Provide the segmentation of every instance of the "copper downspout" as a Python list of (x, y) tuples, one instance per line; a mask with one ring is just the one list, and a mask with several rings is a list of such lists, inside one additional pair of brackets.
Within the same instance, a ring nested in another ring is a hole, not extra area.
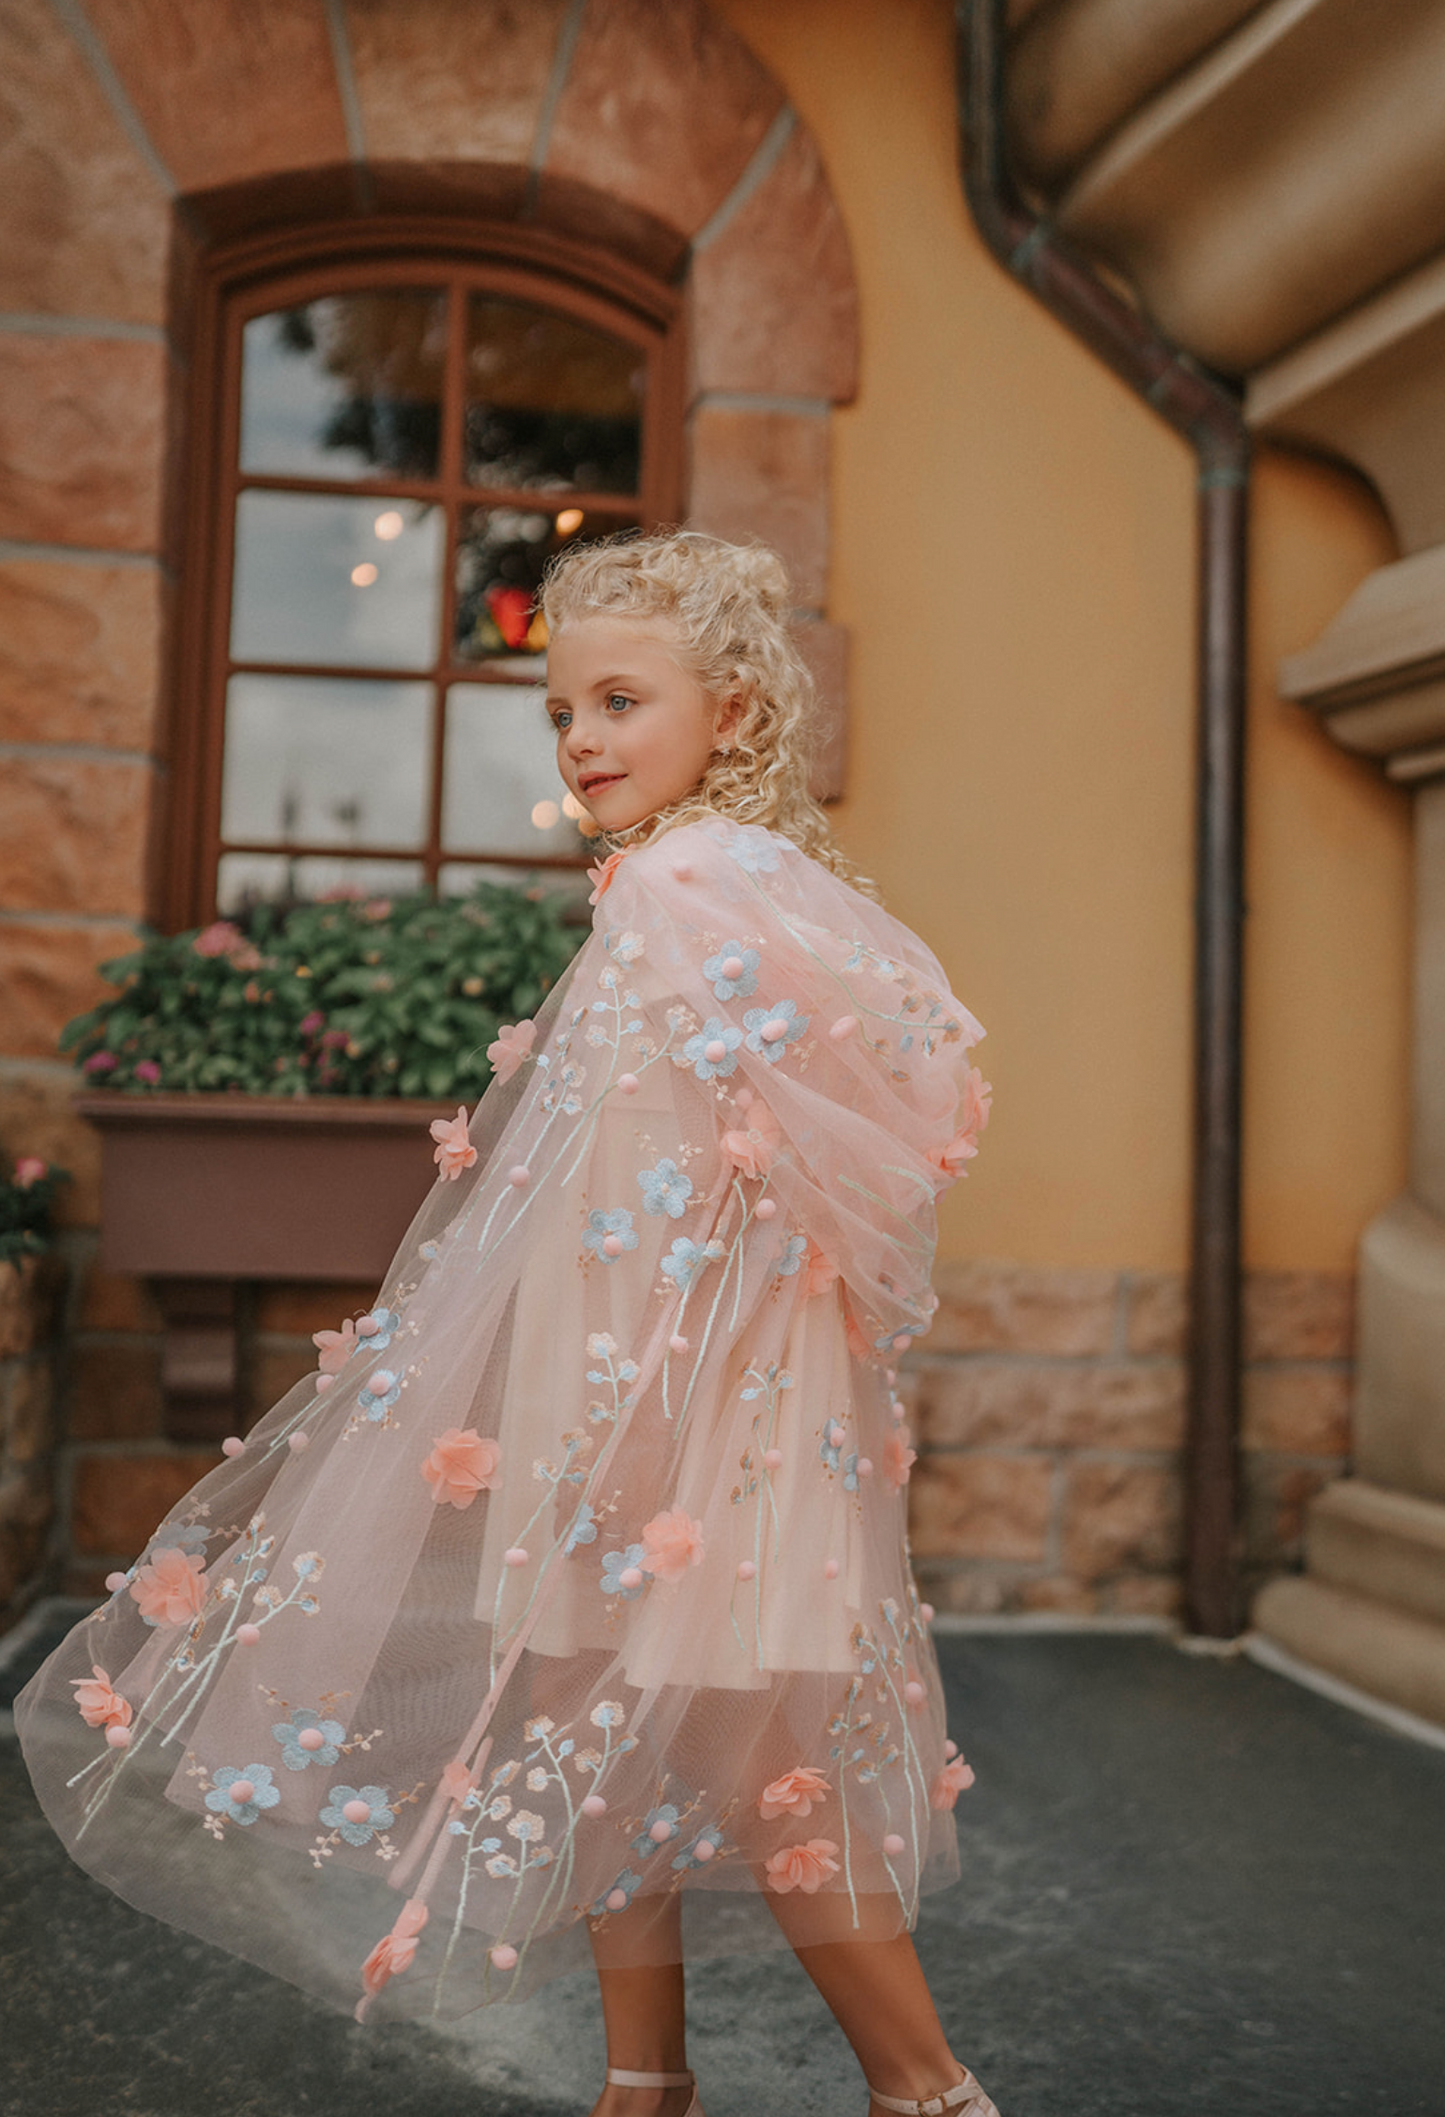
[(1185, 1503), (1185, 1604), (1188, 1624), (1198, 1634), (1229, 1638), (1240, 1624), (1237, 1537), (1237, 1441), (1240, 1386), (1240, 1197), (1243, 772), (1250, 441), (1235, 396), (1100, 279), (1085, 260), (1023, 203), (1010, 177), (1003, 140), (1005, 0), (956, 0), (961, 159), (968, 202), (980, 234), (1003, 266), (1190, 442), (1197, 455), (1197, 731), (1193, 1141)]

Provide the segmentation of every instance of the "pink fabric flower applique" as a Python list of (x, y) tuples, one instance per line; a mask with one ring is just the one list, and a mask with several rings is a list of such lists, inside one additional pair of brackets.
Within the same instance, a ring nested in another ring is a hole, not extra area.
[(429, 1919), (429, 1908), (415, 1899), (408, 1899), (392, 1928), (373, 1948), (362, 1967), (362, 1981), (367, 1993), (373, 1995), (381, 1991), (391, 1977), (409, 1969), (415, 1957), (419, 1935)]
[(437, 1143), (433, 1158), (440, 1171), (440, 1180), (454, 1180), (478, 1160), (477, 1151), (468, 1138), (468, 1125), (465, 1105), (460, 1105), (455, 1119), (433, 1119), (429, 1128), (431, 1138)]
[(960, 1793), (974, 1785), (975, 1773), (959, 1754), (945, 1764), (933, 1781), (930, 1791), (930, 1805), (933, 1810), (953, 1810)]
[(910, 1438), (906, 1427), (898, 1427), (888, 1436), (883, 1453), (883, 1474), (890, 1487), (896, 1491), (902, 1490), (908, 1483), (912, 1467), (917, 1459), (916, 1451), (909, 1445)]
[(505, 1025), (500, 1028), (496, 1039), (488, 1047), (487, 1055), (496, 1079), (503, 1082), (511, 1078), (531, 1053), (536, 1035), (535, 1023), (529, 1019), (514, 1025)]
[(807, 1299), (827, 1291), (836, 1283), (839, 1277), (838, 1266), (810, 1239), (805, 1265), (804, 1292)]
[(745, 1111), (747, 1129), (732, 1129), (722, 1133), (721, 1150), (733, 1167), (746, 1177), (759, 1178), (768, 1173), (782, 1138), (781, 1128), (775, 1116), (766, 1105), (745, 1090), (736, 1098)]
[(784, 1814), (806, 1817), (810, 1814), (814, 1805), (821, 1805), (830, 1791), (826, 1776), (814, 1767), (798, 1767), (786, 1773), (766, 1786), (758, 1801), (759, 1814), (764, 1821), (771, 1821)]
[(677, 1507), (659, 1513), (643, 1526), (641, 1537), (644, 1553), (644, 1569), (655, 1578), (670, 1582), (680, 1581), (689, 1567), (701, 1563), (705, 1548), (701, 1521), (690, 1518), (683, 1508)]
[(87, 1726), (94, 1728), (129, 1725), (132, 1719), (132, 1706), (115, 1692), (105, 1671), (99, 1664), (93, 1664), (93, 1679), (71, 1679), (76, 1704)]
[(979, 1067), (971, 1067), (965, 1080), (962, 1092), (960, 1113), (962, 1124), (951, 1140), (944, 1146), (930, 1151), (928, 1159), (952, 1180), (965, 1174), (964, 1164), (978, 1153), (978, 1135), (987, 1125), (991, 1110), (992, 1085), (984, 1080)]
[(609, 854), (603, 861), (587, 870), (588, 879), (593, 882), (594, 886), (588, 902), (595, 906), (610, 886), (618, 866), (626, 855), (627, 848)]
[(815, 1893), (829, 1877), (840, 1872), (838, 1863), (833, 1857), (839, 1849), (835, 1842), (820, 1837), (806, 1843), (785, 1847), (769, 1857), (765, 1864), (769, 1887), (778, 1893), (787, 1893), (796, 1888), (807, 1894)]
[(357, 1334), (354, 1319), (346, 1318), (339, 1331), (322, 1330), (312, 1334), (312, 1341), (319, 1353), (318, 1366), (322, 1374), (335, 1375), (343, 1368), (357, 1345)]
[(129, 1592), (143, 1617), (167, 1624), (187, 1623), (200, 1613), (206, 1600), (207, 1591), (204, 1575), (204, 1559), (198, 1554), (188, 1554), (176, 1547), (162, 1547), (155, 1552), (150, 1562), (140, 1568)]
[(494, 1489), (500, 1481), (497, 1474), (501, 1450), (496, 1440), (482, 1437), (476, 1430), (451, 1428), (436, 1438), (430, 1454), (423, 1464), (421, 1474), (433, 1488), (432, 1497), (436, 1505), (449, 1504), (459, 1509), (470, 1506), (480, 1491)]

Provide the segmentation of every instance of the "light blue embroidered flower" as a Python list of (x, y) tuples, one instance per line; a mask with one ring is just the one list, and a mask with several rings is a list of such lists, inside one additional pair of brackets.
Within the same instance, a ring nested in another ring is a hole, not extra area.
[(749, 1010), (744, 1017), (747, 1048), (772, 1065), (782, 1058), (787, 1046), (802, 1037), (808, 1028), (810, 1017), (798, 1014), (795, 1003), (791, 1000), (783, 1000), (770, 1007)]
[(762, 826), (738, 826), (729, 841), (726, 849), (735, 862), (747, 872), (755, 874), (775, 871), (779, 864), (779, 854), (770, 834)]
[[(603, 1556), (603, 1569), (600, 1581), (601, 1591), (607, 1595), (621, 1595), (624, 1600), (635, 1599), (652, 1578), (643, 1570), (644, 1546), (640, 1543), (630, 1545), (620, 1552), (609, 1552)], [(635, 1584), (624, 1585), (620, 1576), (631, 1569), (642, 1573), (642, 1579)]]
[[(600, 1917), (610, 1910), (620, 1910), (628, 1908), (634, 1894), (642, 1879), (641, 1875), (625, 1868), (616, 1878), (612, 1885), (590, 1908), (590, 1916)], [(620, 1895), (624, 1901), (619, 1904), (610, 1901)]]
[(664, 1215), (674, 1219), (682, 1217), (687, 1202), (693, 1192), (693, 1181), (669, 1158), (664, 1158), (652, 1169), (638, 1172), (637, 1181), (643, 1193), (644, 1209), (650, 1215)]
[(805, 1259), (808, 1247), (808, 1238), (799, 1232), (787, 1237), (784, 1248), (775, 1268), (778, 1277), (791, 1277), (799, 1271)]
[[(720, 1848), (722, 1843), (722, 1830), (716, 1826), (709, 1826), (703, 1830), (673, 1858), (671, 1865), (674, 1870), (682, 1870), (705, 1864)], [(700, 1855), (698, 1849), (704, 1843), (712, 1848), (709, 1854)]]
[(564, 1556), (570, 1555), (580, 1544), (590, 1544), (596, 1540), (598, 1529), (596, 1517), (588, 1502), (581, 1502), (564, 1543), (563, 1550)]
[(841, 1461), (840, 1442), (836, 1442), (830, 1437), (836, 1432), (841, 1431), (831, 1424), (825, 1426), (819, 1446), (819, 1457), (830, 1471), (838, 1471)]
[(703, 975), (712, 982), (715, 995), (720, 1001), (750, 996), (757, 988), (757, 972), (760, 966), (760, 955), (758, 949), (746, 948), (737, 939), (723, 942), (718, 952), (703, 964)]
[[(211, 1811), (242, 1826), (248, 1826), (256, 1821), (260, 1813), (277, 1806), (281, 1798), (279, 1789), (274, 1786), (272, 1767), (257, 1763), (242, 1768), (222, 1767), (213, 1774), (212, 1790), (205, 1795), (205, 1805)], [(237, 1784), (249, 1785), (249, 1796), (239, 1801), (233, 1798), (231, 1788)]]
[(208, 1542), (209, 1532), (199, 1522), (180, 1525), (165, 1525), (156, 1533), (147, 1549), (147, 1555), (153, 1557), (156, 1552), (164, 1548), (176, 1548), (187, 1554), (196, 1554), (204, 1551)]
[[(322, 1720), (314, 1710), (302, 1708), (294, 1710), (287, 1721), (274, 1724), (271, 1731), (274, 1739), (282, 1745), (282, 1763), (291, 1771), (303, 1771), (312, 1763), (330, 1768), (338, 1761), (340, 1745), (346, 1732), (341, 1724), (332, 1719)], [(301, 1737), (308, 1732), (322, 1737), (320, 1742), (303, 1743)]]
[(380, 1368), (372, 1371), (358, 1393), (357, 1404), (368, 1420), (373, 1423), (383, 1421), (388, 1407), (397, 1401), (400, 1393), (400, 1380), (390, 1369)]
[[(630, 1842), (631, 1849), (642, 1857), (647, 1857), (678, 1835), (679, 1810), (675, 1804), (668, 1803), (649, 1810), (641, 1828)], [(652, 1833), (655, 1828), (661, 1831), (662, 1835), (654, 1837)]]
[(379, 1306), (367, 1317), (360, 1319), (360, 1323), (373, 1322), (378, 1326), (375, 1331), (363, 1333), (358, 1324), (358, 1339), (370, 1351), (379, 1351), (388, 1346), (401, 1323), (400, 1313)]
[(583, 1246), (590, 1250), (606, 1264), (611, 1264), (623, 1252), (637, 1249), (639, 1240), (632, 1213), (620, 1208), (608, 1211), (594, 1210), (589, 1213), (587, 1227), (583, 1235)]
[(686, 1238), (677, 1238), (672, 1242), (670, 1254), (662, 1259), (660, 1268), (663, 1276), (671, 1281), (680, 1293), (687, 1293), (696, 1276), (708, 1260), (708, 1253), (705, 1248)]
[(731, 1075), (737, 1067), (736, 1053), (743, 1041), (743, 1031), (714, 1016), (705, 1023), (701, 1033), (690, 1038), (683, 1044), (683, 1055), (692, 1065), (696, 1076), (702, 1080)]
[(843, 1468), (844, 1472), (843, 1481), (845, 1490), (856, 1493), (859, 1483), (858, 1473), (859, 1457), (858, 1451), (852, 1451), (844, 1461)]
[[(358, 1790), (341, 1784), (330, 1788), (330, 1804), (321, 1810), (319, 1821), (338, 1831), (346, 1842), (355, 1846), (365, 1845), (378, 1832), (389, 1828), (396, 1818), (388, 1803), (387, 1789), (369, 1785)], [(369, 1812), (365, 1819), (351, 1820), (344, 1812), (350, 1804), (364, 1804)]]

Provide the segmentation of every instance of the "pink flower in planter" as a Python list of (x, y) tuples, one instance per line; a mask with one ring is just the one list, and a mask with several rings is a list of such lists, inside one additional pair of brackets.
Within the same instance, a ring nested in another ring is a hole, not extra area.
[(797, 1767), (766, 1786), (757, 1803), (762, 1820), (770, 1821), (787, 1813), (803, 1818), (810, 1814), (814, 1805), (821, 1805), (829, 1793), (829, 1786), (826, 1776), (814, 1767)]
[(353, 1352), (357, 1342), (357, 1333), (354, 1319), (346, 1318), (340, 1331), (323, 1330), (312, 1334), (312, 1338), (319, 1351), (318, 1367), (321, 1373), (331, 1375), (339, 1373)]
[(429, 1128), (431, 1138), (437, 1142), (433, 1158), (439, 1168), (442, 1181), (458, 1178), (464, 1170), (473, 1166), (477, 1160), (477, 1150), (469, 1141), (466, 1108), (461, 1104), (454, 1119), (434, 1119)]
[(301, 1019), (299, 1026), (300, 1033), (307, 1036), (313, 1035), (322, 1028), (325, 1020), (325, 1014), (318, 1010), (314, 1010)]
[(766, 1867), (769, 1888), (779, 1893), (787, 1893), (796, 1888), (806, 1893), (815, 1893), (829, 1877), (841, 1871), (833, 1856), (839, 1849), (835, 1842), (820, 1838), (781, 1849), (767, 1860)]
[(94, 1053), (84, 1061), (82, 1071), (89, 1075), (109, 1073), (116, 1068), (118, 1061), (114, 1054), (101, 1050)]
[(204, 957), (213, 958), (231, 954), (234, 949), (245, 945), (245, 938), (240, 929), (230, 921), (221, 920), (212, 923), (196, 935), (192, 945), (195, 953)]
[(105, 1671), (99, 1664), (93, 1664), (93, 1679), (71, 1679), (76, 1695), (75, 1702), (86, 1724), (92, 1728), (130, 1725), (132, 1718), (132, 1706), (115, 1692)]
[(186, 1623), (198, 1615), (205, 1603), (207, 1591), (204, 1575), (204, 1559), (198, 1554), (188, 1554), (175, 1547), (162, 1547), (155, 1552), (150, 1562), (140, 1568), (129, 1592), (142, 1616), (167, 1624)]
[(488, 1055), (495, 1077), (502, 1082), (509, 1080), (530, 1054), (535, 1040), (535, 1024), (529, 1019), (518, 1024), (500, 1027), (497, 1038), (488, 1048)]
[(655, 1578), (670, 1582), (680, 1581), (689, 1567), (701, 1563), (705, 1549), (701, 1522), (689, 1517), (684, 1509), (679, 1507), (661, 1512), (644, 1525), (641, 1536), (644, 1553), (644, 1569)]
[(142, 1059), (136, 1063), (133, 1069), (134, 1078), (149, 1085), (158, 1084), (161, 1078), (161, 1067), (154, 1059)]
[(48, 1173), (48, 1164), (41, 1158), (30, 1156), (17, 1159), (14, 1172), (14, 1182), (20, 1189), (28, 1189)]
[(497, 1474), (501, 1450), (495, 1439), (481, 1437), (475, 1429), (451, 1428), (436, 1438), (431, 1452), (423, 1464), (421, 1474), (432, 1487), (433, 1502), (463, 1509), (471, 1505), (480, 1491), (492, 1489), (500, 1482)]

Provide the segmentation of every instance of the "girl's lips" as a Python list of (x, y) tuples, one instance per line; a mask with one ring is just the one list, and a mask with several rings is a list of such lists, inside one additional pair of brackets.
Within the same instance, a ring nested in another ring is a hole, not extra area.
[(605, 789), (611, 785), (617, 783), (626, 775), (622, 774), (594, 775), (579, 781), (580, 790), (584, 796), (589, 796)]

